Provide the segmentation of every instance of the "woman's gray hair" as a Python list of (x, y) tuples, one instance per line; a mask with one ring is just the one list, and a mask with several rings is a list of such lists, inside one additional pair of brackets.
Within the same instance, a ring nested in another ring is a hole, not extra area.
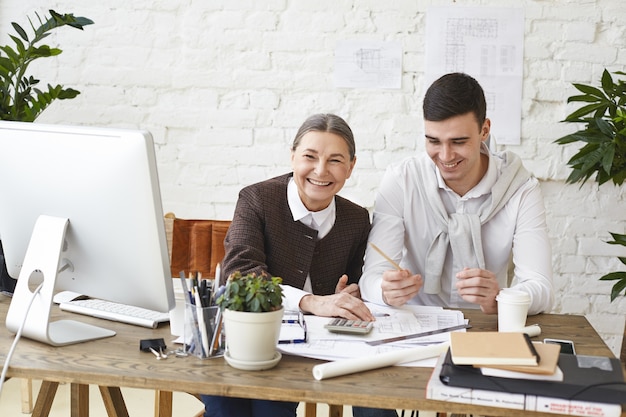
[(339, 116), (332, 114), (314, 114), (305, 120), (305, 121), (300, 127), (294, 139), (291, 150), (294, 152), (299, 145), (303, 136), (309, 132), (313, 131), (333, 133), (343, 138), (348, 146), (350, 160), (354, 160), (356, 150), (354, 138), (352, 131), (348, 124)]

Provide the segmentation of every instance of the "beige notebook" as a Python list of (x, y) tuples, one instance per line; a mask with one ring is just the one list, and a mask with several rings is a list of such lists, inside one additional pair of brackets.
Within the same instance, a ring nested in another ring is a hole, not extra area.
[(476, 332), (452, 332), (450, 336), (451, 343), (450, 347), (452, 360), (455, 365), (514, 365), (537, 366), (539, 362), (539, 356), (532, 343), (526, 334), (522, 333)]
[(532, 343), (540, 356), (540, 363), (536, 366), (508, 365), (488, 365), (489, 368), (534, 374), (543, 375), (552, 375), (556, 372), (560, 351), (560, 345), (547, 343)]

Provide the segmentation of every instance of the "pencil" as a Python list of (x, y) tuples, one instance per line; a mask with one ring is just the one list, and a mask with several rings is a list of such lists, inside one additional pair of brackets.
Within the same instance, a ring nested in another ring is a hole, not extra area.
[(369, 243), (373, 249), (377, 251), (381, 256), (391, 264), (395, 267), (394, 268), (400, 271), (402, 268), (379, 248), (374, 244), (374, 243), (370, 242)]

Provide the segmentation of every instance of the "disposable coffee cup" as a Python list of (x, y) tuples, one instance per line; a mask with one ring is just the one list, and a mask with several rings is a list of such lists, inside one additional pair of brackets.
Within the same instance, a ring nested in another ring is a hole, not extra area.
[(528, 310), (530, 303), (530, 295), (523, 291), (507, 288), (501, 290), (496, 297), (498, 304), (498, 332), (520, 332), (524, 331)]
[(185, 320), (185, 296), (180, 279), (174, 278), (173, 280), (173, 284), (175, 300), (175, 307), (169, 312), (170, 318), (170, 328), (172, 336), (181, 336), (184, 334)]

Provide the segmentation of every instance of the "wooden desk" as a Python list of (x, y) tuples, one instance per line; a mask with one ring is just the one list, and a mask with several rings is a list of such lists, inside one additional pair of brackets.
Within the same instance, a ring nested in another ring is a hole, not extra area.
[[(488, 415), (521, 416), (525, 415), (556, 416), (551, 414), (425, 400), (425, 387), (431, 372), (431, 368), (391, 367), (319, 381), (312, 377), (312, 367), (322, 361), (285, 355), (275, 368), (265, 371), (243, 371), (232, 368), (222, 359), (201, 360), (194, 357), (178, 358), (157, 361), (153, 354), (139, 351), (139, 339), (163, 337), (168, 342), (171, 338), (168, 325), (155, 330), (95, 319), (63, 312), (54, 307), (54, 317), (67, 316), (116, 330), (117, 336), (105, 339), (57, 348), (26, 339), (20, 340), (9, 367), (8, 376), (72, 383), (76, 411), (72, 416), (88, 416), (88, 409), (80, 405), (85, 385), (91, 384), (103, 387), (125, 387), (211, 394), (226, 396), (319, 403), (414, 410), (430, 410)], [(543, 331), (541, 337), (565, 338), (575, 340), (577, 352), (581, 354), (612, 356), (611, 352), (583, 316), (540, 315), (529, 318), (528, 324), (539, 323)], [(463, 311), (475, 330), (497, 330), (497, 317), (485, 315), (478, 311)], [(101, 388), (106, 399), (117, 407), (117, 415), (124, 416), (123, 402), (116, 389)], [(2, 324), (0, 328), (0, 362), (4, 360), (13, 337)], [(0, 295), (0, 317), (3, 322), (11, 299)]]

